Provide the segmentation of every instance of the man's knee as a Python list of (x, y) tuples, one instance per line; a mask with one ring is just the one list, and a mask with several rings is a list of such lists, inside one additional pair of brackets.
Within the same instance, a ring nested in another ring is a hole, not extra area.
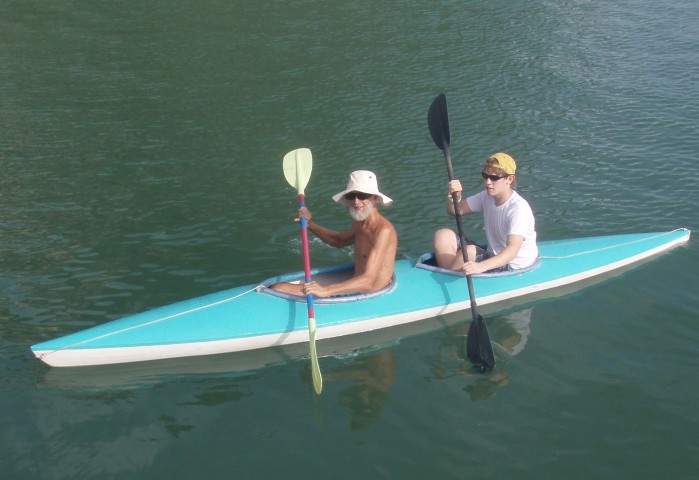
[(455, 252), (457, 246), (455, 236), (452, 230), (444, 228), (436, 231), (434, 235), (434, 242), (435, 250), (445, 251), (446, 250), (454, 250)]

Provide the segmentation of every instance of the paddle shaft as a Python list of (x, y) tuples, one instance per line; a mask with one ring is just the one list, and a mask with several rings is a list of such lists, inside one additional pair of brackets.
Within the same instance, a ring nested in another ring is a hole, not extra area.
[[(313, 296), (310, 292), (306, 294), (308, 317), (309, 336), (310, 346), (310, 354), (312, 366), (312, 376), (315, 394), (320, 395), (322, 389), (322, 377), (317, 357), (316, 342), (316, 325), (314, 309)], [(307, 220), (305, 216), (301, 216), (300, 218), (303, 258), (305, 277), (305, 282), (308, 283), (312, 281), (311, 275), (310, 258), (308, 240), (308, 235)], [(305, 207), (305, 197), (303, 193), (299, 193), (298, 197), (299, 207)]]
[[(454, 208), (455, 218), (458, 232), (462, 248), (461, 249), (464, 263), (469, 261), (467, 249), (467, 241), (465, 237), (460, 211), (459, 200), (457, 192), (452, 192), (451, 196)], [(475, 296), (472, 279), (470, 274), (466, 274), (471, 310), (473, 321), (478, 321), (478, 316), (477, 305), (475, 300)], [(454, 178), (450, 152), (448, 144), (444, 141), (443, 146), (443, 151), (447, 167), (448, 177), (451, 182)]]
[[(300, 218), (302, 245), (305, 277), (305, 282), (308, 283), (312, 281), (311, 274), (310, 258), (309, 249), (307, 221), (306, 216), (301, 216)], [(310, 293), (306, 295), (309, 318), (315, 318), (313, 300), (313, 295)], [(301, 193), (298, 197), (299, 208), (305, 207), (305, 195)]]

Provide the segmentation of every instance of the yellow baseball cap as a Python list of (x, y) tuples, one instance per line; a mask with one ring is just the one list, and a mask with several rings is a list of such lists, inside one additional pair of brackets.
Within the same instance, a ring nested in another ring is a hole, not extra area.
[(516, 163), (513, 157), (507, 154), (502, 152), (498, 152), (490, 156), (486, 161), (484, 165), (484, 169), (489, 168), (497, 169), (503, 172), (508, 175), (515, 175), (516, 171)]

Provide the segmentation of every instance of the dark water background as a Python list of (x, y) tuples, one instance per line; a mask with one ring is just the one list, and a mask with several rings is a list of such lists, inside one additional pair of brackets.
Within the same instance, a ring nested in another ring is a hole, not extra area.
[[(321, 399), (312, 398), (307, 361), (290, 353), (288, 362), (246, 371), (241, 365), (258, 359), (234, 357), (72, 371), (50, 369), (30, 355), (29, 345), (128, 314), (300, 268), (298, 230), (292, 221), (296, 197), (282, 177), (281, 158), (302, 145), (313, 149), (315, 170), (305, 194), (317, 220), (335, 229), (348, 225), (348, 217), (329, 197), (344, 187), (349, 170), (372, 168), (396, 204), (384, 212), (399, 229), (401, 259), (428, 251), (433, 230), (453, 221), (443, 213), (446, 170), (426, 128), (426, 110), (436, 93), (448, 93), (455, 170), (470, 191), (478, 190), (480, 163), (492, 151), (507, 150), (519, 159), (519, 189), (535, 210), (540, 239), (697, 227), (699, 119), (699, 4), (694, 1), (586, 1), (296, 2), (246, 1), (59, 2), (10, 0), (0, 4), (0, 381), (1, 385), (0, 466), (3, 478), (533, 478), (695, 478), (699, 477), (698, 294), (699, 249), (694, 241), (635, 271), (579, 294), (487, 317), (498, 356), (498, 369), (490, 376), (473, 375), (458, 354), (467, 322), (320, 359), (326, 382)], [(312, 242), (312, 261), (319, 266), (347, 260), (349, 254)], [(483, 235), (478, 218), (465, 222), (470, 236)]]

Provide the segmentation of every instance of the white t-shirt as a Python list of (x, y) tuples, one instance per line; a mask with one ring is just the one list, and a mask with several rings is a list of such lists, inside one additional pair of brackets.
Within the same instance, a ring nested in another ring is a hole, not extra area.
[(535, 261), (538, 255), (538, 249), (536, 245), (535, 219), (529, 203), (515, 191), (507, 201), (501, 206), (495, 206), (495, 198), (490, 196), (484, 190), (466, 199), (469, 208), (475, 212), (483, 212), (489, 255), (496, 255), (507, 246), (507, 235), (517, 235), (522, 236), (524, 240), (518, 254), (509, 264), (514, 270), (528, 267)]

